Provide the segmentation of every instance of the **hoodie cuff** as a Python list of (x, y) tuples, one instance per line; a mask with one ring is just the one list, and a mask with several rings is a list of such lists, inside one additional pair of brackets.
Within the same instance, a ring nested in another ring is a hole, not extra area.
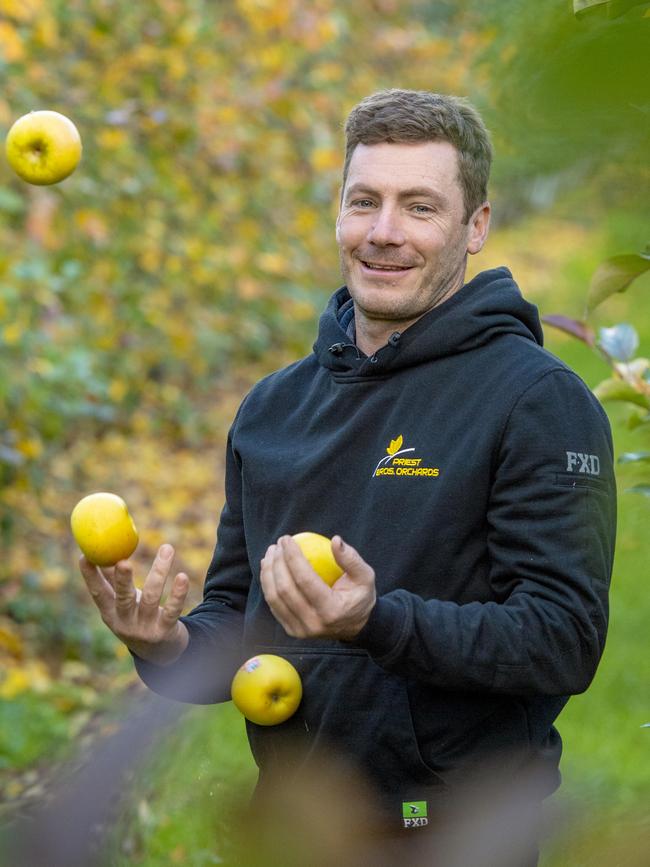
[(158, 664), (141, 658), (131, 652), (136, 671), (146, 686), (159, 695), (179, 701), (200, 704), (208, 704), (228, 700), (230, 679), (226, 680), (229, 676), (215, 665), (214, 652), (202, 639), (203, 633), (201, 626), (193, 622), (191, 617), (184, 616), (180, 618), (189, 631), (189, 643), (181, 655), (173, 662), (166, 664)]
[(412, 621), (412, 608), (409, 603), (408, 592), (397, 590), (378, 598), (367, 622), (360, 632), (350, 643), (355, 646), (365, 649), (375, 660), (378, 664), (383, 665), (391, 664), (400, 656), (409, 634)]

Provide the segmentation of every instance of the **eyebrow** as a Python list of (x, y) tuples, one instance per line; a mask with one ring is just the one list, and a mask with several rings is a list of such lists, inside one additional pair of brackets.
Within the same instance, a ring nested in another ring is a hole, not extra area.
[[(420, 197), (428, 198), (443, 205), (448, 204), (448, 200), (445, 195), (426, 186), (414, 187), (400, 191), (398, 195), (400, 199), (406, 199)], [(344, 199), (348, 200), (351, 195), (355, 195), (360, 193), (364, 193), (376, 196), (381, 195), (378, 191), (362, 183), (355, 183), (347, 189)]]

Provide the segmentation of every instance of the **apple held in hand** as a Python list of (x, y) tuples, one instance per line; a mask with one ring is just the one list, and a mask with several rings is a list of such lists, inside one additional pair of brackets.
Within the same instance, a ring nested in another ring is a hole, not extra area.
[(70, 175), (79, 163), (82, 150), (81, 138), (75, 125), (69, 118), (55, 111), (42, 110), (31, 112), (16, 120), (8, 132), (6, 140), (6, 154), (9, 164), (19, 177), (33, 185), (48, 185), (57, 183)]
[(331, 587), (343, 573), (343, 569), (338, 564), (333, 556), (330, 539), (325, 536), (312, 532), (301, 532), (292, 537), (316, 573)]
[(246, 661), (237, 671), (231, 685), (231, 696), (236, 707), (248, 720), (259, 725), (275, 725), (283, 722), (295, 713), (302, 697), (302, 684), (299, 674), (292, 664), (282, 657), (271, 654), (261, 654)]
[(120, 560), (129, 558), (138, 544), (138, 534), (125, 502), (122, 498), (112, 493), (100, 492), (85, 496), (74, 508), (71, 515), (71, 527), (74, 538), (85, 556), (90, 562), (101, 567), (112, 566)]

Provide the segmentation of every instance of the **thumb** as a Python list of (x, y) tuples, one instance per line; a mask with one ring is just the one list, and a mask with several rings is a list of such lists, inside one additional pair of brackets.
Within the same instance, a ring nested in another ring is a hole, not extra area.
[(344, 542), (341, 536), (337, 535), (332, 538), (332, 552), (337, 563), (347, 574), (350, 578), (360, 580), (370, 581), (374, 580), (374, 571), (363, 559), (356, 549)]

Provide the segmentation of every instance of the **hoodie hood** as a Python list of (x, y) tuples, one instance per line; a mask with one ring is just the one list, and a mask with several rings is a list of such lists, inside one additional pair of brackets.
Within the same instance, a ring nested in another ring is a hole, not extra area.
[(402, 332), (394, 332), (387, 344), (369, 358), (359, 350), (350, 337), (350, 293), (345, 285), (334, 293), (320, 319), (318, 337), (314, 345), (316, 357), (322, 366), (340, 375), (363, 376), (385, 375), (390, 372), (446, 356), (472, 350), (505, 333), (514, 334), (542, 345), (543, 334), (536, 306), (526, 301), (507, 267), (500, 267), (482, 272), (467, 283), (446, 301), (431, 310)]

